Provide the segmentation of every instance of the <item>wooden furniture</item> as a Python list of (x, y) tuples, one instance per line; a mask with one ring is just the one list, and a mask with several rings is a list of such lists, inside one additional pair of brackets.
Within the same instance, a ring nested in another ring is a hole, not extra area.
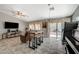
[(7, 32), (2, 34), (2, 39), (9, 38), (11, 38), (16, 37), (20, 35), (20, 31), (16, 31), (14, 32)]
[(21, 35), (20, 34), (20, 39), (22, 43), (26, 43), (26, 39), (25, 36)]
[(29, 32), (27, 32), (23, 35), (20, 34), (20, 39), (22, 43), (26, 43), (28, 41), (29, 37)]
[(0, 39), (2, 39), (2, 34), (0, 34)]
[(43, 32), (41, 31), (27, 31), (29, 32), (25, 31), (27, 32), (23, 35), (20, 35), (20, 39), (22, 43), (30, 42), (28, 43), (28, 47), (33, 49), (37, 48), (38, 44), (40, 46), (42, 42), (43, 44)]
[(41, 31), (32, 31), (31, 30), (30, 35), (33, 35), (31, 41), (29, 41), (29, 47), (33, 49), (37, 48), (38, 44), (40, 46), (42, 42), (43, 44), (43, 35), (42, 37), (43, 32)]
[(33, 36), (33, 35), (30, 34), (30, 31), (25, 31), (27, 32), (23, 35), (20, 35), (20, 39), (22, 43), (26, 43), (27, 41), (31, 41), (31, 40)]

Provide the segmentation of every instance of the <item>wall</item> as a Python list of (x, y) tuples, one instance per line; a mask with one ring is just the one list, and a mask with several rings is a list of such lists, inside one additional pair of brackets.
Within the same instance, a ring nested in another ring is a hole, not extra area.
[[(79, 6), (78, 6), (74, 13), (72, 17), (72, 22), (79, 22)], [(77, 29), (79, 30), (79, 24)]]
[(79, 21), (79, 6), (78, 6), (74, 13), (72, 17), (72, 21)]
[[(74, 13), (72, 17), (72, 21), (75, 22), (79, 22), (79, 6), (78, 6)], [(77, 32), (75, 32), (75, 36), (76, 38), (79, 38), (79, 23), (78, 25)], [(78, 40), (79, 40), (79, 39), (76, 39)], [(78, 43), (79, 42), (77, 42), (77, 43)]]
[[(45, 37), (48, 37), (50, 34), (51, 29), (53, 29), (52, 25), (49, 24), (53, 23), (51, 24), (56, 23), (61, 23), (62, 25), (62, 29), (64, 28), (64, 22), (70, 22), (71, 18), (72, 17), (63, 17), (65, 18), (56, 19), (52, 19), (48, 20), (50, 19), (36, 21), (29, 22), (29, 24), (33, 24), (40, 23), (42, 26), (42, 22), (47, 22), (47, 28), (45, 29), (43, 29)], [(61, 27), (57, 27), (59, 28), (60, 31), (61, 29), (60, 30)], [(54, 27), (55, 27), (55, 26), (54, 25)]]
[(8, 15), (1, 12), (0, 13), (0, 34), (6, 32), (7, 31), (4, 27), (4, 22), (6, 21), (10, 22), (14, 22), (19, 23), (19, 29), (20, 31), (24, 31), (26, 26), (27, 26), (27, 23), (16, 18)]

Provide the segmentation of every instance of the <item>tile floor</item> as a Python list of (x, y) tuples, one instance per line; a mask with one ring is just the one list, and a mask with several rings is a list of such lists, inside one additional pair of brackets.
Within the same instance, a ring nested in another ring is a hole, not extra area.
[(28, 43), (24, 44), (23, 45), (20, 41), (20, 38), (18, 37), (14, 37), (16, 38), (4, 39), (0, 40), (0, 54), (64, 54), (65, 52), (64, 48), (61, 42), (61, 38), (58, 39), (54, 38), (44, 38), (44, 44), (43, 42), (40, 47), (39, 45), (38, 48), (34, 50), (33, 50), (29, 48), (28, 47)]

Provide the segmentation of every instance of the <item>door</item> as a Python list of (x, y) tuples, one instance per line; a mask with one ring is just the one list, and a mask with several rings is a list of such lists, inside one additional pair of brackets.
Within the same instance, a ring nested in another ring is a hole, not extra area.
[(62, 23), (49, 23), (49, 28), (50, 26), (49, 31), (49, 35), (50, 37), (61, 38), (62, 28)]
[(49, 32), (49, 36), (52, 37), (56, 37), (56, 23), (50, 23), (49, 26), (50, 27)]

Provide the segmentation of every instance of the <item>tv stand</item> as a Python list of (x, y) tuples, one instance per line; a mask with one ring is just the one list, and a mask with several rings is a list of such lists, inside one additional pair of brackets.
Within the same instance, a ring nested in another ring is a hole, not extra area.
[(12, 32), (7, 32), (2, 34), (2, 39), (9, 38), (11, 38), (16, 37), (20, 35), (20, 31), (10, 31)]

